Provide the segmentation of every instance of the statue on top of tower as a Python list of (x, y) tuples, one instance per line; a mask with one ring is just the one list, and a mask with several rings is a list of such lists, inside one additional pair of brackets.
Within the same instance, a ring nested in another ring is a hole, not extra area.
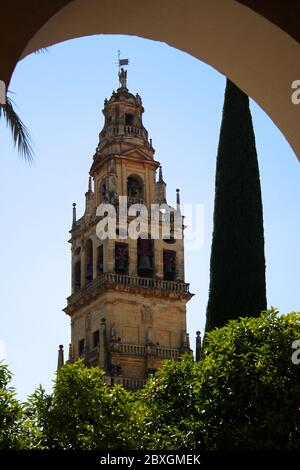
[(122, 68), (121, 69), (118, 74), (119, 78), (119, 80), (121, 88), (127, 88), (127, 70), (126, 70)]

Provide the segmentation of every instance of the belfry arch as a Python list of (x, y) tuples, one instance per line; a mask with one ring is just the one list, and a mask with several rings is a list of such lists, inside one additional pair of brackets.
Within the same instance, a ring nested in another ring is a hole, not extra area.
[(228, 77), (259, 104), (283, 133), (300, 159), (300, 140), (298, 127), (300, 118), (300, 105), (293, 104), (291, 99), (293, 82), (300, 78), (300, 53), (299, 34), (295, 20), (299, 6), (295, 0), (284, 1), (274, 9), (254, 0), (201, 0), (189, 0), (188, 7), (184, 0), (169, 0), (149, 2), (145, 0), (117, 0), (113, 2), (106, 0), (53, 0), (49, 6), (46, 2), (40, 2), (38, 6), (31, 0), (27, 0), (23, 5), (24, 13), (16, 16), (9, 10), (15, 7), (12, 1), (7, 8), (7, 18), (14, 17), (14, 22), (11, 26), (8, 19), (6, 36), (3, 27), (1, 34), (5, 39), (0, 51), (2, 69), (0, 78), (8, 85), (17, 61), (34, 51), (69, 39), (96, 34), (122, 34), (133, 35), (166, 43), (188, 53), (210, 65)]

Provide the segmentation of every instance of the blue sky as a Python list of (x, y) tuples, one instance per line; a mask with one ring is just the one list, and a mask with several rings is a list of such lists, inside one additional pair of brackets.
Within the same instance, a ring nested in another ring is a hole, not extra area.
[[(180, 187), (182, 203), (204, 204), (204, 244), (198, 251), (186, 250), (186, 281), (191, 283), (191, 291), (196, 294), (188, 305), (188, 328), (193, 348), (196, 329), (204, 329), (209, 280), (209, 263), (212, 227), (215, 167), (225, 83), (225, 77), (212, 68), (189, 55), (161, 43), (133, 37), (116, 36), (96, 36), (69, 41), (52, 47), (45, 54), (31, 55), (19, 63), (15, 71), (10, 87), (19, 112), (31, 133), (35, 151), (35, 165), (26, 165), (13, 149), (10, 134), (0, 121), (1, 185), (0, 189), (2, 264), (0, 275), (1, 294), (0, 351), (5, 346), (7, 363), (14, 374), (14, 383), (22, 400), (40, 384), (50, 391), (56, 367), (58, 345), (63, 343), (67, 353), (70, 334), (69, 318), (62, 312), (70, 291), (70, 246), (67, 242), (71, 225), (72, 203), (78, 202), (78, 215), (82, 213), (89, 169), (103, 123), (102, 109), (104, 99), (109, 98), (118, 85), (116, 61), (119, 47), (124, 58), (129, 57), (128, 84), (130, 91), (141, 95), (145, 109), (144, 122), (156, 150), (155, 158), (162, 162), (169, 202), (174, 204), (176, 187)], [(300, 188), (299, 179), (299, 164), (287, 141), (263, 111), (251, 100), (251, 105), (260, 167), (264, 214), (268, 305), (277, 306), (282, 313), (299, 309), (299, 269), (300, 261), (298, 237), (300, 232), (299, 211)]]

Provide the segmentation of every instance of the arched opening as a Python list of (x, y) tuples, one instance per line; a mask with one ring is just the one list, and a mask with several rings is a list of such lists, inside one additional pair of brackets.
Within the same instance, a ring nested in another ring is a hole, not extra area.
[(154, 262), (153, 247), (153, 240), (149, 238), (138, 238), (137, 243), (138, 266), (138, 275), (142, 277), (153, 277), (153, 266)]
[[(176, 2), (169, 0), (154, 3), (138, 0), (117, 0), (113, 2), (93, 0), (62, 1), (54, 7), (40, 5), (35, 19), (30, 18), (30, 29), (22, 31), (26, 24), (20, 14), (20, 36), (14, 45), (8, 42), (9, 51), (3, 55), (4, 59), (1, 78), (8, 86), (16, 61), (38, 49), (77, 37), (99, 34), (126, 34), (164, 42), (205, 62), (228, 77), (259, 104), (282, 131), (300, 159), (300, 141), (298, 127), (300, 115), (300, 106), (295, 106), (291, 101), (291, 83), (299, 77), (299, 61), (300, 45), (296, 38), (296, 27), (287, 28), (286, 11), (280, 16), (280, 9), (289, 8), (282, 6), (275, 10), (270, 6), (257, 7), (257, 2), (230, 0), (206, 0), (190, 2), (187, 9), (185, 2)], [(24, 7), (24, 16), (31, 10), (25, 2)]]
[(163, 253), (163, 269), (164, 279), (166, 280), (175, 281), (176, 277), (176, 252), (174, 251), (168, 250), (164, 250)]
[(142, 179), (137, 175), (130, 175), (127, 179), (127, 189), (128, 203), (131, 204), (143, 204), (144, 202), (144, 184)]
[[(299, 76), (292, 64), (297, 65), (297, 49), (293, 45), (290, 49), (280, 48), (272, 33), (265, 32), (263, 25), (257, 28), (249, 21), (248, 26), (244, 28), (244, 24), (236, 15), (231, 16), (236, 23), (231, 29), (228, 19), (221, 12), (223, 6), (219, 5), (218, 12), (216, 16), (217, 26), (213, 21), (206, 24), (211, 28), (212, 34), (216, 34), (215, 41), (209, 38), (205, 40), (208, 27), (201, 28), (202, 21), (206, 21), (205, 15), (195, 16), (195, 25), (199, 33), (198, 42), (191, 35), (187, 34), (180, 28), (174, 27), (174, 39), (172, 43), (171, 32), (165, 27), (166, 35), (171, 38), (168, 43), (180, 48), (177, 44), (182, 43), (181, 49), (190, 52), (189, 44), (199, 47), (214, 49), (214, 43), (216, 47), (211, 56), (207, 49), (207, 54), (195, 53), (193, 55), (203, 60), (207, 57), (207, 62), (228, 76), (258, 102), (265, 110), (286, 136), (296, 151), (299, 134), (296, 130), (299, 122), (299, 107), (291, 105), (289, 92), (290, 88), (290, 80)], [(248, 55), (249, 50), (239, 38), (239, 34), (244, 35), (249, 37), (249, 46), (254, 50)], [(72, 16), (70, 14), (70, 26), (71, 34), (83, 35), (74, 28)], [(221, 21), (225, 22), (224, 26), (228, 31), (227, 37), (222, 42), (223, 32)], [(40, 38), (49, 39), (42, 27)], [(160, 23), (162, 30), (166, 24), (163, 18)], [(50, 41), (57, 42), (50, 32)], [(226, 48), (231, 48), (232, 54), (227, 54)], [(60, 23), (66, 27), (68, 21)], [(34, 48), (43, 47), (41, 43)], [(125, 16), (120, 14), (124, 23)], [(95, 32), (101, 32), (100, 26)], [(235, 46), (238, 42), (240, 51)], [(300, 156), (300, 146), (298, 146), (298, 153)], [(194, 2), (199, 4), (203, 4), (206, 2)], [(131, 7), (134, 11), (136, 3)], [(240, 54), (244, 54), (244, 58), (240, 58)], [(257, 60), (254, 56), (258, 51)], [(224, 2), (227, 6), (231, 2)], [(170, 11), (173, 16), (172, 5)], [(156, 26), (153, 34), (156, 35)], [(73, 1), (73, 6), (78, 2)], [(152, 18), (148, 17), (151, 24)], [(124, 5), (128, 5), (125, 0)], [(59, 40), (64, 40), (64, 36)], [(266, 41), (261, 41), (265, 37)], [(160, 38), (157, 34), (156, 39)]]
[(128, 274), (129, 263), (129, 259), (128, 244), (126, 243), (116, 243), (115, 246), (115, 272), (118, 274)]
[(76, 262), (74, 266), (74, 290), (75, 292), (81, 288), (81, 262), (80, 260)]
[(107, 189), (106, 180), (107, 179), (103, 178), (100, 183), (99, 188), (99, 202), (101, 203), (106, 202), (107, 194)]
[(93, 243), (91, 239), (90, 239), (86, 241), (85, 250), (85, 278), (87, 282), (91, 282), (93, 278)]
[(104, 259), (103, 244), (99, 246), (98, 245), (97, 252), (97, 274), (103, 273), (104, 269)]

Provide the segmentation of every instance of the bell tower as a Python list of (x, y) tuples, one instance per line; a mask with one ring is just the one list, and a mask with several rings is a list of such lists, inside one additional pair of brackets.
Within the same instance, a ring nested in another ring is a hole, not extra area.
[[(169, 209), (166, 198), (166, 185), (159, 162), (154, 159), (154, 149), (142, 121), (144, 110), (140, 96), (130, 93), (127, 87), (127, 70), (121, 69), (119, 73), (119, 88), (113, 92), (110, 100), (105, 99), (103, 111), (104, 125), (99, 135), (99, 142), (91, 165), (84, 215), (77, 219), (76, 204), (73, 205), (73, 221), (70, 240), (72, 253), (72, 291), (64, 311), (71, 319), (71, 340), (69, 360), (73, 361), (82, 355), (87, 365), (98, 366), (105, 370), (107, 383), (121, 383), (128, 389), (133, 390), (143, 386), (149, 373), (162, 366), (164, 360), (178, 357), (183, 353), (190, 350), (189, 337), (186, 328), (186, 304), (193, 294), (189, 293), (189, 284), (185, 283), (183, 238), (175, 238), (174, 212), (170, 211), (170, 236), (161, 236), (161, 230), (165, 220), (164, 209), (160, 209), (158, 221), (159, 236), (153, 237), (150, 228), (151, 205), (156, 204)], [(98, 237), (97, 226), (104, 216), (98, 215), (97, 207), (104, 203), (112, 206), (117, 216), (120, 216), (119, 196), (126, 196), (129, 210), (123, 217), (122, 226), (117, 217), (115, 238), (102, 239)], [(132, 211), (135, 207), (137, 217), (143, 207), (149, 211), (149, 227), (135, 239), (124, 232), (124, 216), (126, 229), (133, 219)], [(177, 190), (176, 211), (180, 211), (179, 189)], [(183, 218), (180, 214), (180, 223), (183, 228)]]

